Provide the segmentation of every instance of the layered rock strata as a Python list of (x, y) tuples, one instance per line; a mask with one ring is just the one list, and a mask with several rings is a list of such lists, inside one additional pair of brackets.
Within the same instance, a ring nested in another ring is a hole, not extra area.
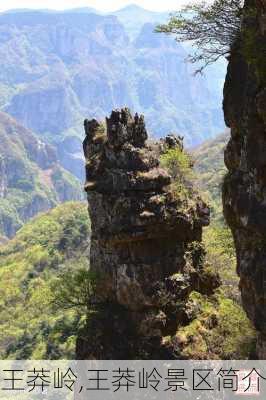
[(193, 289), (209, 294), (218, 283), (217, 278), (208, 276), (204, 271), (203, 263), (204, 253), (201, 243), (202, 227), (209, 224), (209, 209), (196, 194), (192, 200), (190, 206), (185, 209), (181, 201), (173, 193), (171, 189), (172, 179), (168, 172), (160, 166), (160, 154), (170, 148), (178, 147), (183, 152), (182, 139), (171, 135), (156, 144), (149, 144), (143, 116), (132, 116), (127, 108), (120, 111), (114, 111), (106, 121), (106, 128), (95, 120), (85, 121), (86, 138), (84, 142), (84, 152), (86, 159), (86, 184), (92, 228), (90, 264), (92, 270), (98, 276), (95, 293), (98, 304), (96, 312), (89, 320), (87, 328), (79, 338), (77, 344), (77, 358), (115, 359), (150, 358), (179, 358), (178, 347), (171, 341), (166, 344), (165, 337), (174, 335), (178, 326), (187, 324), (190, 319), (187, 303), (188, 297)]

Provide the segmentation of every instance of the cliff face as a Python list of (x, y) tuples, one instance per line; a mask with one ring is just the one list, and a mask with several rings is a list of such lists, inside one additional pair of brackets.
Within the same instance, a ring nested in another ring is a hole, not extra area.
[(147, 144), (147, 135), (143, 117), (136, 114), (134, 119), (127, 108), (120, 111), (113, 111), (106, 124), (107, 130), (95, 120), (85, 121), (86, 138), (84, 142), (84, 150), (86, 161), (87, 182), (85, 188), (87, 192), (92, 226), (91, 249), (91, 270), (97, 274), (96, 297), (99, 304), (97, 313), (90, 319), (88, 328), (79, 338), (77, 344), (77, 357), (81, 359), (92, 358), (104, 359), (143, 358), (169, 358), (178, 357), (178, 346), (171, 341), (166, 344), (164, 337), (174, 334), (179, 326), (185, 325), (190, 319), (187, 299), (193, 289), (209, 294), (218, 283), (217, 278), (206, 274), (203, 267), (204, 250), (201, 245), (202, 227), (209, 224), (209, 210), (199, 197), (195, 196), (190, 207), (185, 210), (180, 202), (170, 190), (171, 178), (167, 171), (160, 166), (159, 155), (168, 148), (183, 147), (178, 138), (170, 136), (157, 144)]
[(229, 171), (225, 179), (223, 187), (223, 200), (225, 217), (233, 232), (237, 254), (238, 272), (240, 276), (240, 287), (242, 295), (243, 305), (249, 317), (253, 322), (259, 333), (258, 344), (258, 357), (266, 359), (266, 305), (265, 301), (266, 289), (266, 180), (266, 51), (266, 3), (262, 1), (254, 2), (250, 0), (245, 3), (245, 13), (240, 38), (233, 49), (230, 59), (224, 92), (224, 110), (226, 123), (231, 129), (231, 137), (225, 151), (225, 162)]

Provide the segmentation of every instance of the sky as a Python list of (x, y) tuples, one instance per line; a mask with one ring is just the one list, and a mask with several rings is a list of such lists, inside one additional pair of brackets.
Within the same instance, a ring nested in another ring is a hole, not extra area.
[(138, 5), (149, 10), (158, 11), (166, 11), (175, 10), (185, 3), (190, 2), (187, 0), (129, 0), (59, 0), (0, 0), (0, 11), (4, 11), (9, 9), (20, 8), (30, 8), (37, 9), (39, 8), (64, 9), (82, 7), (92, 7), (104, 11), (113, 11), (133, 3)]

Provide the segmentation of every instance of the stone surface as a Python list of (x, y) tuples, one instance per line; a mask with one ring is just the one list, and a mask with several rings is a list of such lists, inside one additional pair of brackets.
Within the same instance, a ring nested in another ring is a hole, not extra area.
[[(266, 162), (266, 88), (265, 78), (266, 38), (262, 22), (265, 15), (263, 3), (250, 0), (246, 2), (245, 8), (248, 15), (249, 7), (253, 9), (253, 17), (244, 17), (241, 36), (242, 41), (237, 42), (232, 50), (227, 75), (224, 92), (224, 108), (226, 124), (231, 128), (231, 137), (225, 152), (225, 162), (229, 171), (225, 179), (223, 187), (223, 200), (225, 217), (233, 233), (237, 255), (237, 267), (240, 278), (240, 283), (243, 305), (249, 317), (253, 322), (259, 334), (258, 347), (258, 356), (262, 359), (266, 359), (266, 305), (265, 301), (266, 289)], [(251, 38), (251, 33), (257, 55), (247, 54), (247, 37)]]
[(178, 348), (172, 344), (163, 345), (163, 337), (174, 334), (179, 326), (188, 323), (190, 313), (186, 311), (186, 304), (191, 290), (198, 290), (209, 294), (219, 283), (216, 276), (205, 280), (203, 266), (204, 250), (201, 245), (202, 227), (209, 224), (209, 209), (196, 193), (191, 206), (185, 211), (170, 189), (171, 177), (167, 171), (160, 166), (159, 157), (162, 150), (177, 146), (183, 149), (182, 138), (170, 136), (156, 144), (147, 144), (147, 134), (143, 117), (136, 114), (133, 118), (128, 109), (114, 111), (106, 121), (106, 127), (95, 120), (84, 120), (86, 138), (84, 142), (84, 151), (86, 159), (86, 184), (92, 228), (91, 247), (91, 270), (99, 275), (95, 293), (98, 304), (96, 315), (90, 318), (88, 326), (77, 341), (77, 357), (81, 359), (94, 358), (116, 359), (145, 358), (178, 358)]

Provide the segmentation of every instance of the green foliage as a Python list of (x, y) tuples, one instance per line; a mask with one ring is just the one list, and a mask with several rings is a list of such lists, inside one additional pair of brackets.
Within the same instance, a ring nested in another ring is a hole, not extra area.
[(53, 295), (53, 302), (55, 309), (60, 310), (76, 309), (77, 313), (81, 314), (82, 316), (87, 317), (90, 311), (90, 307), (92, 303), (93, 296), (95, 283), (96, 279), (94, 275), (88, 270), (88, 266), (87, 265), (74, 271), (72, 270), (67, 270), (59, 274), (57, 278), (51, 283), (51, 288)]
[(161, 157), (160, 159), (162, 166), (165, 166), (170, 172), (174, 180), (181, 181), (185, 181), (186, 177), (190, 176), (192, 171), (191, 168), (191, 160), (189, 155), (178, 147), (175, 147), (177, 148), (167, 150)]
[(230, 230), (225, 223), (222, 212), (222, 200), (221, 187), (223, 178), (226, 172), (224, 164), (224, 150), (228, 137), (227, 133), (205, 143), (194, 150), (193, 154), (195, 161), (194, 169), (196, 173), (196, 183), (209, 199), (211, 207), (211, 225), (203, 230), (203, 243), (206, 251), (205, 262), (205, 269), (219, 274), (222, 282), (221, 286), (212, 297), (207, 297), (195, 292), (190, 295), (190, 306), (195, 310), (195, 317), (188, 326), (179, 329), (177, 333), (178, 339), (182, 346), (182, 355), (189, 358), (210, 359), (214, 358), (223, 359), (245, 359), (253, 356), (256, 339), (256, 334), (242, 307), (238, 285), (239, 279), (236, 273), (236, 256), (233, 238)]
[(238, 287), (239, 278), (236, 273), (236, 257), (234, 244), (231, 232), (227, 226), (223, 224), (212, 223), (209, 227), (204, 230), (203, 239), (206, 251), (206, 263), (211, 267), (213, 271), (219, 274), (222, 280), (223, 284), (222, 288), (225, 296), (234, 300), (240, 302), (240, 295)]
[(178, 147), (174, 147), (176, 148), (168, 149), (165, 153), (161, 155), (160, 160), (161, 166), (168, 170), (172, 178), (172, 191), (176, 198), (180, 199), (184, 204), (192, 197), (192, 184), (194, 177), (192, 166), (192, 161), (190, 155), (180, 148)]
[[(61, 308), (55, 307), (55, 297), (62, 285), (61, 280), (64, 275), (67, 280), (80, 284), (81, 278), (86, 275), (85, 270), (88, 266), (88, 238), (90, 234), (90, 227), (86, 204), (72, 202), (61, 205), (47, 213), (40, 215), (27, 224), (19, 231), (14, 239), (0, 247), (0, 351), (0, 358), (20, 359), (27, 358), (44, 359), (75, 358), (75, 339), (78, 328), (83, 325), (84, 313), (82, 309), (72, 308)], [(55, 281), (58, 286), (55, 292)], [(73, 293), (78, 290), (74, 286)]]
[(206, 198), (211, 210), (211, 220), (216, 222), (222, 223), (223, 219), (222, 206), (222, 197), (221, 188), (223, 179), (226, 173), (226, 168), (224, 164), (224, 151), (226, 144), (229, 139), (229, 133), (222, 134), (211, 140), (204, 143), (195, 149), (192, 154), (195, 161), (194, 168), (196, 175), (196, 183), (200, 190)]
[(224, 163), (224, 149), (229, 137), (227, 132), (210, 141), (208, 141), (194, 150), (193, 155), (195, 162), (196, 182), (200, 189), (208, 198), (208, 202), (211, 208), (211, 225), (203, 230), (203, 240), (206, 250), (206, 261), (211, 268), (221, 276), (224, 285), (223, 288), (227, 296), (233, 299), (239, 299), (238, 280), (236, 272), (236, 258), (233, 238), (230, 230), (226, 225), (223, 217), (222, 208), (222, 197), (221, 188), (224, 175), (225, 177), (226, 169)]
[(15, 233), (15, 231), (19, 229), (22, 225), (20, 218), (15, 207), (7, 200), (9, 199), (1, 199), (0, 197), (0, 233), (2, 233), (6, 236), (13, 236), (11, 235)]
[(188, 325), (178, 331), (177, 336), (182, 349), (182, 356), (194, 359), (247, 359), (254, 354), (256, 338), (255, 332), (241, 307), (232, 300), (227, 298), (219, 292), (211, 298), (202, 295), (196, 292), (192, 292), (189, 301), (192, 307), (197, 308), (197, 317)]
[[(204, 271), (211, 273), (218, 273), (221, 278), (222, 284), (213, 297), (207, 297), (195, 292), (191, 294), (189, 301), (194, 312), (194, 318), (189, 325), (178, 329), (177, 336), (182, 349), (182, 356), (190, 358), (209, 359), (213, 358), (226, 359), (244, 359), (249, 357), (254, 350), (256, 335), (241, 305), (238, 285), (239, 279), (236, 273), (236, 260), (234, 244), (230, 229), (225, 225), (222, 213), (222, 204), (221, 187), (223, 177), (226, 171), (223, 159), (223, 152), (229, 134), (224, 134), (211, 141), (205, 143), (195, 150), (193, 154), (195, 160), (193, 180), (209, 199), (211, 205), (212, 221), (211, 225), (203, 230), (203, 242), (206, 252), (205, 260), (197, 260), (197, 264), (205, 262)], [(180, 191), (181, 187), (186, 187), (186, 182), (191, 180), (191, 161), (188, 155), (179, 150), (169, 151), (162, 157), (162, 165), (168, 169), (175, 181), (176, 188)], [(193, 252), (197, 258), (197, 246)], [(190, 247), (195, 246), (193, 242)]]
[(193, 54), (188, 57), (188, 60), (193, 63), (199, 63), (204, 65), (196, 72), (201, 72), (206, 66), (215, 62), (220, 58), (229, 54), (231, 46), (239, 35), (241, 22), (242, 8), (242, 0), (216, 0), (211, 3), (202, 2), (189, 4), (178, 13), (173, 14), (167, 24), (158, 26), (157, 32), (163, 32), (169, 34), (174, 34), (177, 41), (182, 42), (190, 41), (196, 50)]

